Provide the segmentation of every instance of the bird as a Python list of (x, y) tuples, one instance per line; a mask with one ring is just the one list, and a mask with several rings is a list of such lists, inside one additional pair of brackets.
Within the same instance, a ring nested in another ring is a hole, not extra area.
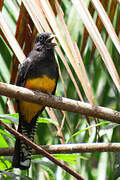
[[(18, 86), (24, 87), (34, 91), (40, 91), (49, 94), (55, 94), (55, 92), (58, 80), (59, 73), (58, 72), (58, 66), (56, 62), (54, 50), (56, 45), (57, 44), (51, 41), (55, 38), (55, 35), (51, 33), (47, 32), (43, 32), (38, 35), (37, 36), (34, 42), (33, 48), (21, 65), (20, 68), (17, 78), (16, 83), (17, 87)], [(37, 104), (30, 102), (25, 101), (21, 99), (16, 99), (16, 101), (19, 117), (19, 122), (18, 129), (17, 131), (32, 141), (34, 141), (34, 136), (37, 124), (37, 119), (45, 108), (43, 105)], [(12, 167), (14, 168), (18, 168), (22, 170), (29, 169), (31, 162), (31, 158), (32, 148), (23, 141), (23, 140), (16, 138), (15, 146), (14, 151), (12, 163)]]

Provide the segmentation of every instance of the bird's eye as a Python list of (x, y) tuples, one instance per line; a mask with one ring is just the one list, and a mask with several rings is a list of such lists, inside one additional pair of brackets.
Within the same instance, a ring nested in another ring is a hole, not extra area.
[(43, 41), (44, 37), (43, 39), (43, 36), (40, 36), (39, 39), (39, 41)]

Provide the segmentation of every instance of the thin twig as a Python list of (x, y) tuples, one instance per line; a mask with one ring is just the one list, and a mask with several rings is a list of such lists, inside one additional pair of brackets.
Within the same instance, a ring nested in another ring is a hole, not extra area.
[[(63, 154), (80, 153), (85, 153), (102, 152), (120, 152), (120, 143), (80, 143), (82, 144), (78, 143), (80, 144), (65, 144), (49, 145), (45, 145), (39, 146), (42, 148), (48, 152), (48, 153), (53, 154)], [(13, 154), (14, 148), (0, 148), (0, 156), (12, 156)], [(40, 154), (38, 151), (34, 150), (32, 151), (32, 155), (35, 155)]]
[(53, 162), (57, 165), (64, 169), (64, 170), (70, 174), (77, 179), (82, 180), (86, 180), (83, 178), (77, 173), (63, 163), (55, 158), (53, 158), (55, 157), (51, 155), (45, 150), (41, 147), (37, 145), (25, 137), (23, 135), (16, 131), (12, 128), (7, 125), (0, 120), (0, 124), (11, 133), (15, 135), (17, 138), (21, 139), (30, 146), (42, 155), (44, 156)]
[(13, 98), (21, 99), (24, 100), (35, 103), (43, 105), (47, 105), (47, 106), (59, 109), (71, 112), (83, 114), (85, 115), (103, 119), (117, 123), (119, 123), (120, 125), (120, 112), (107, 108), (99, 106), (91, 105), (87, 103), (82, 102), (66, 98), (60, 97), (55, 96), (46, 94), (45, 93), (32, 91), (28, 89), (22, 87), (18, 87), (14, 85), (4, 83), (0, 82), (0, 94), (6, 96)]

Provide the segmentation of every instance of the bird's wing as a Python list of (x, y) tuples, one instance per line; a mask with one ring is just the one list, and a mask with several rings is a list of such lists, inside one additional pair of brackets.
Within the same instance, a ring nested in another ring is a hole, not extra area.
[(27, 57), (21, 65), (18, 75), (16, 84), (17, 86), (21, 86), (24, 87), (27, 75), (30, 69), (31, 65), (31, 61), (29, 57), (28, 58)]

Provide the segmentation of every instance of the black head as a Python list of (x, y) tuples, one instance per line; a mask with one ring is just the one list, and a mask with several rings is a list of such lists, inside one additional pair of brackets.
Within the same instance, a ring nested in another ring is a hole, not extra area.
[(42, 50), (43, 48), (46, 49), (52, 49), (57, 45), (51, 41), (55, 38), (55, 35), (54, 35), (50, 33), (45, 32), (40, 34), (36, 37), (34, 44), (34, 49), (38, 51)]

